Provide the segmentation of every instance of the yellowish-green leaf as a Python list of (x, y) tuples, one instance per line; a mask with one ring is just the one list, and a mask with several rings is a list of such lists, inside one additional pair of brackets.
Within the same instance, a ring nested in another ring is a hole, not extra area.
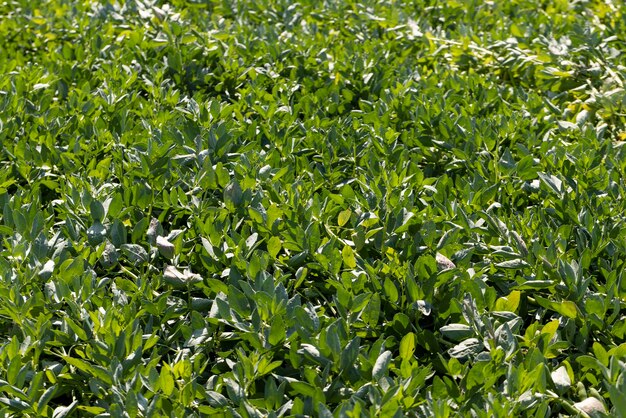
[(273, 236), (268, 240), (267, 245), (267, 250), (271, 257), (275, 258), (280, 251), (282, 244), (280, 238)]
[(405, 335), (402, 339), (400, 343), (400, 357), (403, 359), (408, 359), (412, 358), (416, 345), (416, 338), (414, 332), (410, 332)]
[(349, 268), (355, 268), (357, 264), (354, 252), (350, 246), (346, 245), (345, 245), (342, 251), (342, 256), (344, 264)]
[(338, 216), (338, 225), (340, 226), (344, 226), (349, 220), (352, 213), (350, 209), (346, 209), (346, 210), (340, 212)]

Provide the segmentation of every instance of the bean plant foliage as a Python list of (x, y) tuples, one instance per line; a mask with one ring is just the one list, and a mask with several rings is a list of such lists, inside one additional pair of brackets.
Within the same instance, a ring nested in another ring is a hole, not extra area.
[(483, 1), (144, 0), (4, 0), (0, 10), (0, 416), (32, 417), (273, 416), (365, 417), (624, 416), (626, 412), (626, 224), (625, 220), (626, 58), (626, 9), (621, 1)]

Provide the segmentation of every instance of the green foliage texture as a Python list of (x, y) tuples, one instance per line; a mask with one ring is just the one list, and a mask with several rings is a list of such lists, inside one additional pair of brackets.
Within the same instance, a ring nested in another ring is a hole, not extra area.
[(626, 412), (626, 199), (626, 90), (626, 6), (618, 0), (541, 1), (415, 0), (117, 0), (4, 0), (0, 8), (0, 417), (278, 417), (625, 416)]

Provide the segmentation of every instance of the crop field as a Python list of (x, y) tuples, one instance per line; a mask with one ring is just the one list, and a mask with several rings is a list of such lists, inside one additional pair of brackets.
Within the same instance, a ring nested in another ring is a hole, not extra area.
[(626, 90), (626, 5), (618, 0), (539, 1), (417, 0), (47, 0), (5, 0), (0, 3), (0, 417), (521, 417), (626, 417)]

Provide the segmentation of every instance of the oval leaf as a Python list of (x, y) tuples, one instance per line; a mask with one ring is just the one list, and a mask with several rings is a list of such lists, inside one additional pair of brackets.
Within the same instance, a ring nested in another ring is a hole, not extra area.
[(374, 380), (378, 380), (384, 376), (386, 372), (392, 357), (392, 353), (388, 350), (380, 354), (375, 363), (372, 372), (372, 377)]

